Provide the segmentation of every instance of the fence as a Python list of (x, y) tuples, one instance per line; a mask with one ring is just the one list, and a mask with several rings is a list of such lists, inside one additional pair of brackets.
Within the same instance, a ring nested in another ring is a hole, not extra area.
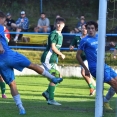
[[(30, 42), (33, 44), (29, 44), (29, 43), (25, 41), (21, 41), (14, 44), (15, 45), (9, 44), (10, 48), (19, 49), (33, 49), (44, 50), (46, 45), (46, 41), (49, 34), (50, 33), (40, 33), (26, 32), (19, 32), (21, 33), (14, 32), (10, 32), (11, 36), (13, 34), (18, 34), (29, 35), (29, 37), (32, 36), (31, 38), (32, 38), (33, 42)], [(66, 50), (64, 51), (69, 51), (69, 46), (71, 42), (71, 41), (75, 36), (79, 36), (82, 34), (77, 34), (63, 33), (63, 45), (61, 49), (62, 51)], [(108, 39), (107, 38), (107, 43), (111, 41), (117, 41), (115, 37), (117, 37), (117, 34), (107, 34), (105, 35)], [(37, 42), (34, 40), (33, 39), (35, 38), (40, 42)], [(34, 35), (40, 36), (40, 38), (39, 40), (39, 37), (34, 37)], [(112, 51), (115, 49), (113, 48), (109, 49)], [(43, 41), (40, 41), (43, 37), (45, 38), (43, 39), (41, 40)], [(76, 51), (77, 49), (78, 48), (73, 49)]]

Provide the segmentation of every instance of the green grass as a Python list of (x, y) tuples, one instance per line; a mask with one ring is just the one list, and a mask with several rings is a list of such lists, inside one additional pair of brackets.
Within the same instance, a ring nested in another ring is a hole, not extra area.
[[(89, 89), (86, 83), (83, 79), (77, 78), (64, 78), (64, 81), (56, 88), (55, 99), (56, 100), (61, 103), (62, 103), (62, 106), (57, 106), (47, 105), (47, 104), (45, 100), (41, 95), (44, 90), (46, 90), (46, 89), (48, 85), (48, 81), (46, 78), (38, 76), (30, 76), (26, 77), (26, 76), (19, 77), (20, 76), (16, 77), (17, 86), (21, 95), (21, 97), (27, 113), (27, 114), (23, 116), (28, 117), (72, 117), (94, 117), (95, 105), (95, 96), (90, 97), (89, 94)], [(10, 94), (10, 91), (8, 85), (7, 88), (6, 93), (8, 98), (6, 99), (4, 99), (0, 98), (0, 117), (19, 117), (22, 115), (18, 115), (18, 109), (17, 109), (13, 100)], [(115, 116), (115, 112), (104, 112), (104, 117), (113, 117)], [(114, 110), (115, 110), (115, 104), (116, 100), (114, 96), (111, 101), (110, 103)], [(106, 93), (109, 87), (109, 85), (105, 85), (104, 94)]]

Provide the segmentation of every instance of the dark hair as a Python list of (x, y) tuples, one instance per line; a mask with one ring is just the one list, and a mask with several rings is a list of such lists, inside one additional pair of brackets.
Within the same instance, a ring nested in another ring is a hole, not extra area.
[(57, 22), (61, 22), (65, 23), (65, 19), (61, 17), (60, 17), (55, 20), (56, 24)]
[(98, 30), (98, 24), (94, 21), (88, 21), (86, 24), (86, 29), (88, 25), (94, 25), (96, 30), (97, 28)]
[(0, 13), (0, 18), (6, 18), (6, 16), (1, 10)]
[(43, 12), (41, 14), (47, 15)]

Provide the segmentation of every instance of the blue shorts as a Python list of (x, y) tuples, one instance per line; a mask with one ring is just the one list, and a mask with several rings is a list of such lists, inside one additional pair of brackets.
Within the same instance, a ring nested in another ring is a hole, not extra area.
[[(117, 73), (109, 66), (105, 64), (104, 69), (104, 82), (108, 82), (113, 78), (117, 77)], [(96, 67), (90, 67), (89, 70), (90, 68), (90, 72), (92, 76), (96, 78)]]
[(14, 74), (14, 70), (12, 69), (16, 69), (20, 71), (24, 70), (23, 69), (23, 68), (28, 67), (31, 63), (26, 57), (21, 54), (17, 52), (13, 52), (9, 53), (5, 58), (0, 58), (1, 59), (0, 62), (0, 74), (1, 74), (3, 78), (6, 83), (6, 84), (10, 84), (15, 78)]

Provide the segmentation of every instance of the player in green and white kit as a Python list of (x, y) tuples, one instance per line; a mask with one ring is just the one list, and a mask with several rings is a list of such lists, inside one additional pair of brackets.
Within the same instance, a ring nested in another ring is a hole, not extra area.
[(0, 84), (1, 90), (2, 98), (7, 98), (5, 93), (6, 87), (6, 85), (1, 75), (0, 76)]
[[(51, 71), (49, 72), (55, 75), (55, 76), (59, 76), (60, 74), (57, 66), (56, 61), (59, 55), (63, 60), (65, 57), (65, 55), (60, 52), (60, 49), (62, 45), (63, 40), (63, 36), (62, 36), (61, 32), (65, 25), (65, 21), (64, 19), (60, 17), (61, 18), (57, 18), (56, 21), (55, 25), (56, 29), (49, 34), (51, 35), (49, 35), (46, 49), (42, 55), (41, 60), (42, 64), (46, 70)], [(50, 81), (48, 88), (45, 92), (42, 93), (42, 94), (46, 99), (48, 104), (55, 105), (61, 105), (61, 104), (55, 101), (54, 98), (54, 93), (56, 85), (55, 83), (54, 85), (54, 83)], [(60, 77), (62, 77), (61, 75)]]
[[(81, 73), (83, 77), (87, 83), (90, 89), (90, 96), (91, 96), (95, 94), (95, 89), (96, 85), (95, 81), (90, 74), (90, 77), (89, 77), (85, 75), (85, 71), (83, 67), (81, 67)], [(77, 34), (75, 37), (72, 41), (70, 46), (70, 50), (73, 50), (75, 48), (73, 47), (78, 47), (81, 39), (85, 37), (87, 35), (87, 31), (85, 25), (82, 25), (81, 30), (81, 36), (77, 36)], [(84, 51), (81, 55), (81, 57), (84, 63), (87, 67), (88, 69), (88, 63), (86, 59), (86, 58)]]

